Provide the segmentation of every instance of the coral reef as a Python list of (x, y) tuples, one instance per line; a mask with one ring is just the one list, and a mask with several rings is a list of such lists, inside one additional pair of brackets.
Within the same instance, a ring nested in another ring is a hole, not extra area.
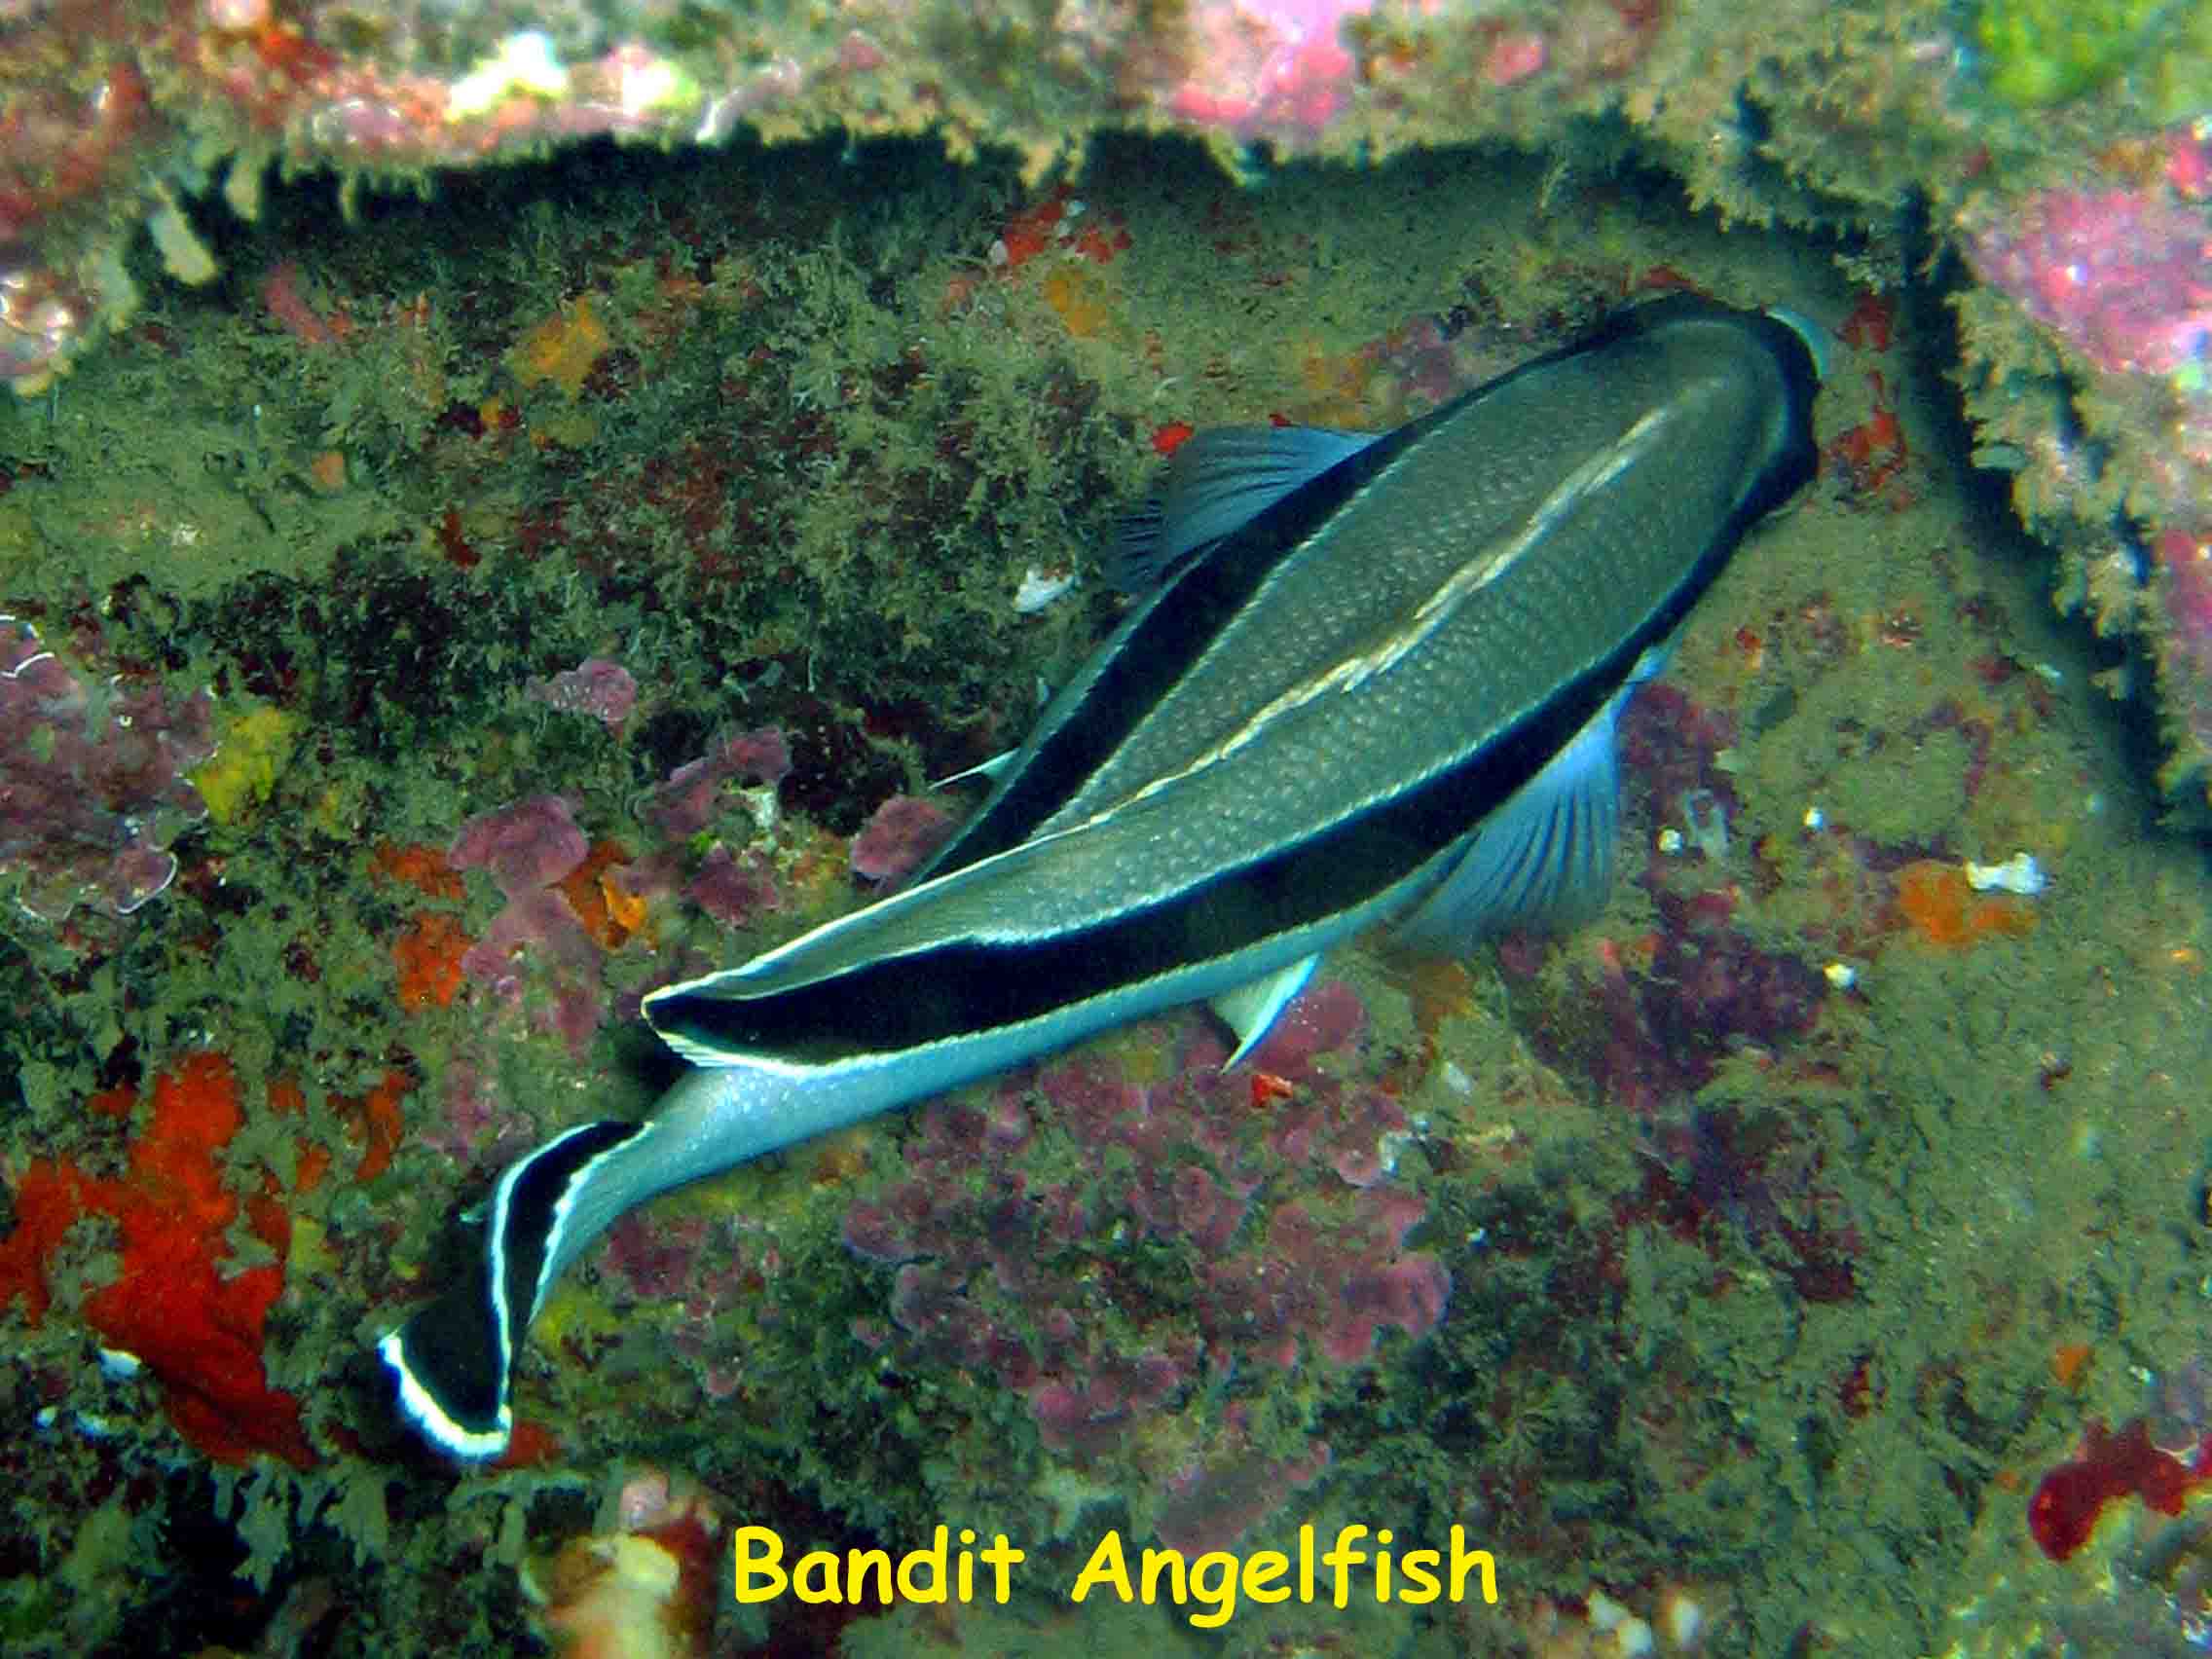
[[(1384, 1178), (1407, 1125), (1403, 1113), (1360, 1075), (1363, 1010), (1350, 987), (1331, 981), (1296, 1002), (1252, 1063), (1281, 1089), (1259, 1098), (1248, 1076), (1221, 1072), (1226, 1051), (1210, 1034), (1185, 1034), (1173, 1074), (1145, 1087), (1093, 1060), (1048, 1064), (1033, 1083), (1046, 1111), (1033, 1121), (1023, 1088), (1002, 1089), (989, 1110), (926, 1108), (902, 1159), (903, 1177), (846, 1211), (841, 1235), (858, 1257), (897, 1268), (888, 1299), (889, 1328), (865, 1320), (856, 1334), (895, 1365), (961, 1366), (988, 1373), (1026, 1397), (1043, 1446), (1088, 1464), (1113, 1454), (1134, 1466), (1120, 1485), (1143, 1516), (1142, 1486), (1174, 1495), (1179, 1528), (1205, 1534), (1199, 1515), (1218, 1512), (1226, 1466), (1260, 1462), (1246, 1445), (1250, 1408), (1194, 1405), (1202, 1379), (1365, 1364), (1382, 1326), (1419, 1337), (1442, 1317), (1451, 1278), (1435, 1256), (1404, 1247), (1427, 1206)], [(1179, 1285), (1155, 1273), (1123, 1289), (1101, 1270), (1130, 1238), (1181, 1266)], [(1173, 1408), (1177, 1431), (1167, 1452), (1146, 1433), (1148, 1421)], [(1298, 1447), (1274, 1467), (1318, 1469), (1326, 1448)], [(1105, 1173), (1095, 1183), (1048, 1177), (1073, 1164)]]

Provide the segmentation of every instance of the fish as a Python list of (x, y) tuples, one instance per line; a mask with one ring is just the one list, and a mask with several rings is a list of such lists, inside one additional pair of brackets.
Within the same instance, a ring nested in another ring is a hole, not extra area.
[(644, 1120), (586, 1122), (555, 1135), (501, 1173), (465, 1273), (378, 1341), (403, 1417), (432, 1447), (463, 1462), (498, 1456), (510, 1443), (516, 1352), (554, 1283), (621, 1215), (666, 1191), (996, 1073), (1166, 1009), (1208, 1002), (1235, 1033), (1241, 1061), (1329, 951), (1382, 923), (1417, 947), (1460, 951), (1491, 933), (1592, 913), (1610, 880), (1618, 809), (1612, 735), (1619, 711), (1754, 524), (1794, 496), (1816, 470), (1811, 413), (1820, 374), (1807, 330), (1775, 315), (1680, 295), (1620, 312), (1574, 344), (1537, 357), (1384, 434), (1309, 427), (1227, 427), (1190, 437), (1110, 551), (1132, 601), (1109, 638), (1046, 706), (1021, 748), (985, 766), (990, 793), (907, 886), (737, 966), (651, 992), (643, 1016), (689, 1067)]

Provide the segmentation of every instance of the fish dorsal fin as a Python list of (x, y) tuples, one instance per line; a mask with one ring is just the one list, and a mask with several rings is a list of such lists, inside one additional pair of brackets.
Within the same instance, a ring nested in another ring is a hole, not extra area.
[(1280, 970), (1222, 993), (1209, 1000), (1213, 1010), (1238, 1037), (1237, 1048), (1224, 1063), (1224, 1070), (1242, 1062), (1265, 1038), (1282, 1010), (1302, 991), (1320, 961), (1318, 954), (1305, 957)]
[(1662, 671), (1668, 651), (1656, 646), (1642, 653), (1625, 683), (1547, 764), (1480, 825), (1440, 884), (1395, 930), (1400, 942), (1417, 949), (1456, 955), (1491, 935), (1519, 927), (1567, 928), (1593, 917), (1604, 905), (1612, 878), (1619, 819), (1615, 728), (1619, 713), (1637, 687)]
[(1106, 560), (1108, 576), (1125, 593), (1141, 593), (1158, 584), (1193, 551), (1231, 534), (1296, 490), (1376, 441), (1378, 435), (1321, 427), (1249, 425), (1210, 429), (1192, 436), (1176, 450), (1152, 498), (1125, 518)]

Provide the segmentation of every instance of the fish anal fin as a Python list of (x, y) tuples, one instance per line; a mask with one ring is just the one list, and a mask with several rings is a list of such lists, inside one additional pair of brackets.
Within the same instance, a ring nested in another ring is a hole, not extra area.
[(1265, 1038), (1285, 1007), (1301, 992), (1319, 964), (1318, 954), (1302, 958), (1284, 968), (1215, 996), (1209, 1005), (1238, 1038), (1237, 1046), (1224, 1065), (1224, 1070), (1242, 1062)]

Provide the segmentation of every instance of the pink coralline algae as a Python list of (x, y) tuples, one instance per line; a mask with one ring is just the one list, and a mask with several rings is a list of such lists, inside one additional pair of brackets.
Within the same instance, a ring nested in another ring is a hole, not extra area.
[(1220, 129), (1242, 140), (1276, 134), (1311, 139), (1346, 108), (1357, 79), (1357, 64), (1339, 37), (1344, 19), (1367, 15), (1371, 0), (1206, 0), (1190, 11), (1187, 24), (1194, 46), (1186, 79), (1170, 92), (1165, 103), (1173, 116), (1200, 127)]
[(891, 882), (904, 877), (940, 847), (954, 826), (951, 814), (925, 797), (901, 794), (888, 799), (874, 812), (851, 844), (851, 868), (856, 875), (873, 882)]
[(600, 1279), (628, 1301), (679, 1305), (680, 1312), (669, 1342), (680, 1352), (699, 1363), (704, 1390), (713, 1398), (725, 1398), (742, 1383), (742, 1361), (726, 1353), (716, 1338), (715, 1321), (741, 1307), (750, 1307), (758, 1319), (772, 1319), (775, 1309), (760, 1296), (768, 1280), (783, 1271), (783, 1259), (771, 1241), (748, 1236), (744, 1220), (688, 1216), (667, 1219), (647, 1208), (631, 1211), (614, 1224), (599, 1256)]
[(684, 888), (684, 895), (724, 927), (748, 927), (761, 911), (781, 908), (781, 900), (766, 863), (751, 851), (740, 854), (719, 845), (711, 850), (697, 873)]
[[(1234, 1444), (1207, 1462), (1192, 1466), (1169, 1481), (1155, 1523), (1161, 1543), (1190, 1555), (1229, 1549), (1281, 1505), (1287, 1492), (1310, 1486), (1327, 1469), (1332, 1455), (1326, 1445), (1313, 1446), (1304, 1456), (1287, 1460), (1268, 1457)], [(1246, 1414), (1235, 1407), (1228, 1415), (1229, 1441), (1243, 1435)]]
[[(1735, 920), (1740, 895), (1701, 855), (1648, 861), (1633, 879), (1646, 892), (1657, 925), (1629, 949), (1609, 942), (1595, 967), (1570, 967), (1560, 1018), (1539, 1021), (1535, 1042), (1549, 1061), (1586, 1071), (1606, 1099), (1640, 1120), (1666, 1118), (1713, 1079), (1726, 1056), (1749, 1049), (1777, 1053), (1813, 1030), (1830, 986), (1810, 961), (1765, 947)], [(1625, 815), (1632, 825), (1682, 824), (1695, 811), (1724, 825), (1737, 804), (1719, 756), (1738, 740), (1734, 719), (1664, 683), (1644, 688), (1623, 716), (1620, 732)], [(1512, 935), (1500, 945), (1499, 965), (1511, 978), (1536, 982), (1555, 941)]]
[(719, 738), (706, 756), (682, 765), (654, 791), (645, 814), (648, 822), (664, 833), (679, 839), (699, 833), (713, 821), (719, 809), (725, 783), (775, 785), (789, 773), (792, 764), (789, 747), (782, 733), (770, 727)]
[(132, 912), (169, 886), (178, 866), (169, 846), (180, 830), (206, 817), (204, 804), (184, 773), (213, 754), (212, 701), (204, 689), (175, 703), (159, 687), (127, 688), (118, 682), (87, 683), (45, 647), (34, 628), (15, 617), (0, 617), (0, 868), (16, 872), (19, 906), (40, 919), (58, 922), (81, 903), (119, 916)]
[[(1195, 1018), (1185, 1024), (1174, 1073), (1160, 1083), (1136, 1083), (1093, 1051), (1003, 1083), (983, 1107), (957, 1100), (926, 1109), (903, 1151), (903, 1176), (846, 1213), (844, 1241), (862, 1259), (897, 1266), (888, 1300), (889, 1326), (864, 1319), (854, 1334), (903, 1365), (941, 1365), (991, 1378), (1025, 1397), (1043, 1448), (1079, 1458), (1130, 1457), (1187, 1537), (1242, 1531), (1325, 1462), (1326, 1448), (1248, 1444), (1239, 1404), (1192, 1398), (1202, 1377), (1250, 1392), (1303, 1365), (1342, 1372), (1370, 1362), (1382, 1327), (1421, 1337), (1441, 1320), (1451, 1284), (1442, 1262), (1405, 1243), (1426, 1210), (1423, 1198), (1387, 1180), (1408, 1123), (1384, 1090), (1360, 1079), (1365, 1012), (1349, 987), (1328, 982), (1298, 1000), (1251, 1064), (1225, 1075), (1222, 1039)], [(1160, 1460), (1141, 1427), (1172, 1409), (1185, 1428), (1173, 1459)], [(1265, 1468), (1270, 1495), (1237, 1497)]]
[(420, 1141), (460, 1162), (502, 1166), (529, 1149), (539, 1136), (533, 1119), (504, 1097), (494, 1068), (469, 1055), (456, 1057), (445, 1069), (442, 1085), (442, 1115), (417, 1133)]
[(1648, 882), (1661, 921), (1645, 965), (1620, 958), (1604, 964), (1593, 996), (1606, 1022), (1603, 1046), (1590, 1057), (1591, 1071), (1607, 1098), (1639, 1118), (1659, 1116), (1711, 1082), (1724, 1056), (1750, 1046), (1771, 1053), (1811, 1030), (1829, 987), (1810, 965), (1796, 957), (1763, 950), (1742, 930), (1726, 922), (1733, 905), (1724, 891), (1704, 892), (1684, 900)]
[(521, 1001), (526, 969), (534, 967), (551, 978), (555, 994), (548, 1020), (578, 1051), (599, 1024), (601, 1014), (597, 986), (600, 950), (557, 884), (583, 865), (590, 848), (566, 800), (556, 794), (541, 794), (475, 817), (463, 825), (447, 857), (455, 869), (485, 868), (508, 901), (485, 934), (461, 958), (462, 974), (510, 1002)]
[(633, 676), (618, 663), (607, 658), (591, 658), (574, 668), (555, 675), (549, 680), (531, 683), (529, 696), (561, 712), (583, 715), (600, 720), (610, 731), (618, 731), (636, 705), (639, 690)]
[(2058, 332), (2103, 369), (2165, 374), (2204, 357), (2212, 326), (2212, 226), (2200, 211), (2172, 204), (2156, 195), (2112, 189), (2101, 191), (2049, 190), (2032, 198), (2011, 216), (1977, 233), (1968, 244), (1981, 278), (2014, 296), (2032, 315)]

